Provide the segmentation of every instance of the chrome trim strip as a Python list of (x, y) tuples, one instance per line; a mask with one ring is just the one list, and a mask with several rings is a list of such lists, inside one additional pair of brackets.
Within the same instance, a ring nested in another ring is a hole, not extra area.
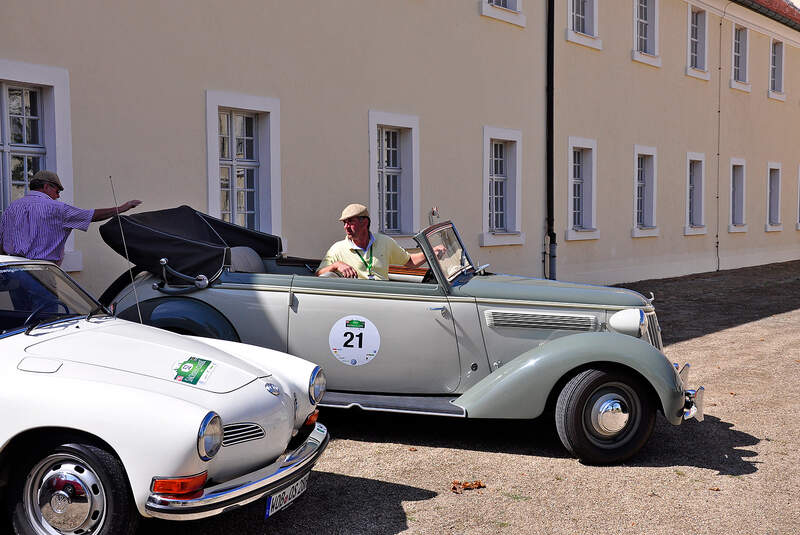
[(281, 292), (289, 292), (291, 288), (289, 285), (283, 286), (279, 286), (256, 284), (248, 284), (225, 282), (213, 284), (213, 289), (238, 290), (257, 290)]
[(494, 328), (522, 328), (589, 331), (596, 331), (598, 327), (598, 320), (594, 315), (560, 314), (537, 312), (524, 312), (493, 310), (484, 310), (484, 318), (487, 326)]
[(194, 520), (209, 517), (223, 512), (228, 508), (241, 506), (261, 498), (267, 494), (276, 492), (289, 485), (311, 470), (328, 444), (330, 437), (324, 425), (317, 423), (314, 429), (304, 443), (293, 451), (284, 453), (268, 466), (226, 482), (204, 489), (202, 495), (196, 498), (185, 500), (176, 499), (168, 496), (151, 493), (145, 505), (146, 512), (155, 518), (173, 520)]
[(357, 402), (351, 402), (347, 404), (336, 404), (326, 405), (324, 402), (319, 404), (320, 407), (324, 407), (340, 409), (350, 409), (356, 407), (366, 411), (381, 412), (404, 414), (422, 415), (446, 417), (465, 418), (467, 417), (466, 411), (462, 407), (458, 407), (462, 410), (461, 414), (456, 413), (434, 412), (421, 411), (387, 408), (377, 408), (363, 405)]
[(368, 292), (341, 291), (301, 288), (293, 288), (292, 292), (296, 294), (323, 295), (328, 295), (342, 297), (371, 298), (378, 299), (403, 300), (416, 301), (433, 301), (447, 303), (448, 299), (445, 295), (399, 294)]
[(518, 300), (508, 299), (497, 299), (466, 297), (451, 297), (448, 298), (452, 302), (475, 302), (479, 305), (496, 305), (519, 306), (553, 307), (566, 308), (590, 309), (599, 310), (623, 310), (633, 308), (640, 308), (646, 313), (655, 311), (652, 306), (624, 306), (601, 304), (594, 304), (563, 302), (537, 301)]

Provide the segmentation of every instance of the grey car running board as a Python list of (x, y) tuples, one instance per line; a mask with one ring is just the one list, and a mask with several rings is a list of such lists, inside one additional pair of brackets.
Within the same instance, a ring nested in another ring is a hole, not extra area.
[(347, 408), (358, 407), (364, 410), (416, 414), (425, 414), (442, 416), (467, 417), (466, 410), (452, 403), (456, 396), (422, 396), (400, 395), (365, 394), (332, 391), (328, 390), (319, 406), (334, 408)]

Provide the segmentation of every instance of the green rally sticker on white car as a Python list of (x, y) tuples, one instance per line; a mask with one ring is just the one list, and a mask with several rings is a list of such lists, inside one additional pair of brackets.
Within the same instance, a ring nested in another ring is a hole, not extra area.
[(339, 318), (333, 325), (329, 334), (329, 344), (331, 352), (335, 358), (347, 366), (360, 366), (368, 363), (376, 356), (380, 348), (380, 334), (374, 324), (365, 317), (354, 315)]
[(175, 381), (187, 383), (192, 385), (203, 384), (207, 381), (215, 367), (212, 361), (195, 357), (189, 357), (187, 360), (178, 362), (172, 367), (176, 374), (174, 378)]

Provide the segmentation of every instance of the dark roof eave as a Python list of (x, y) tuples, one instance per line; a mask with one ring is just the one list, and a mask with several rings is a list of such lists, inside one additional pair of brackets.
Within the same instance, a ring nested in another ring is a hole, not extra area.
[(789, 27), (797, 31), (800, 31), (800, 12), (798, 12), (797, 20), (788, 17), (755, 0), (732, 0), (733, 2), (763, 14), (769, 18)]

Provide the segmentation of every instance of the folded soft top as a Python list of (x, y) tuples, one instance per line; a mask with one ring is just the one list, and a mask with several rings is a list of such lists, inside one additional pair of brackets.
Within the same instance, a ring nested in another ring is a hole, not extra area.
[(184, 205), (176, 208), (117, 216), (102, 225), (99, 230), (104, 241), (120, 255), (125, 256), (125, 244), (131, 263), (155, 274), (161, 275), (160, 258), (167, 258), (170, 268), (189, 276), (205, 275), (211, 281), (218, 277), (230, 257), (229, 247), (242, 246), (250, 247), (262, 257), (278, 257), (281, 252), (281, 239), (276, 236), (244, 228), (218, 219)]

